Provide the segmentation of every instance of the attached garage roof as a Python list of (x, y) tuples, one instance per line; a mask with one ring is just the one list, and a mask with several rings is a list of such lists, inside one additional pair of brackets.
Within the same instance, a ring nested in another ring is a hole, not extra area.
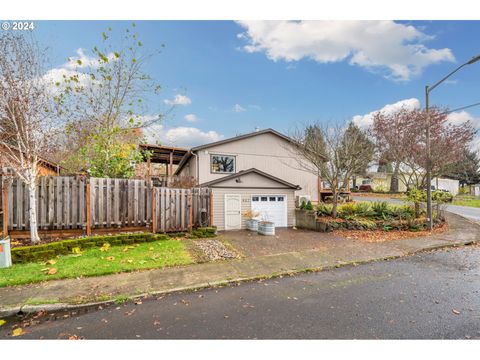
[[(259, 170), (255, 168), (249, 168), (251, 169), (241, 171), (237, 173), (230, 175), (214, 180), (198, 185), (201, 187), (216, 187), (214, 186), (220, 187), (224, 185), (232, 180), (240, 179), (240, 177), (252, 174), (255, 174), (272, 181), (280, 185), (284, 188), (288, 188), (296, 190), (300, 190), (302, 188), (298, 185), (295, 185), (272, 175)], [(238, 187), (242, 187), (239, 184)]]

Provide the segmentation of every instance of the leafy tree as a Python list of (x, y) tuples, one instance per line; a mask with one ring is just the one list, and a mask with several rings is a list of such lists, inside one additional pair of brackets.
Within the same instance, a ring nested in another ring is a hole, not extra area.
[[(382, 158), (395, 164), (393, 177), (399, 177), (408, 188), (421, 188), (426, 186), (426, 166), (427, 162), (425, 134), (426, 114), (424, 110), (410, 110), (403, 108), (397, 112), (389, 114), (379, 112), (374, 115), (372, 133), (376, 140), (377, 149)], [(450, 166), (461, 160), (464, 156), (464, 150), (471, 142), (475, 133), (473, 126), (469, 121), (458, 124), (452, 124), (448, 119), (447, 111), (436, 108), (430, 108), (431, 150), (431, 164), (432, 178), (441, 176), (446, 174)], [(399, 171), (403, 167), (402, 172)]]
[(112, 28), (102, 33), (102, 45), (93, 47), (90, 56), (70, 58), (68, 63), (74, 70), (70, 75), (64, 75), (63, 81), (55, 84), (57, 88), (55, 99), (62, 108), (67, 125), (63, 140), (64, 145), (59, 154), (62, 165), (71, 171), (88, 170), (93, 176), (106, 177), (128, 177), (133, 175), (135, 163), (141, 160), (141, 155), (138, 145), (143, 139), (142, 130), (162, 120), (166, 114), (148, 115), (147, 96), (159, 94), (161, 88), (144, 70), (146, 62), (159, 51), (147, 54), (135, 31), (134, 23), (124, 33), (119, 46), (112, 42)]
[(471, 150), (467, 148), (464, 149), (463, 157), (458, 161), (452, 164), (446, 168), (444, 175), (451, 178), (459, 180), (459, 181), (462, 186), (470, 184), (475, 184), (480, 182), (480, 160), (478, 156), (477, 152)]

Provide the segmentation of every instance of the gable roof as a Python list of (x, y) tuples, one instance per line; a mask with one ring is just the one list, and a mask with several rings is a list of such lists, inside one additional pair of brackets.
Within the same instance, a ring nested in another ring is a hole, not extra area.
[(299, 190), (302, 188), (298, 185), (295, 185), (272, 175), (259, 170), (255, 168), (249, 168), (251, 169), (241, 171), (237, 173), (222, 177), (199, 185), (201, 187), (206, 187), (222, 183), (222, 182), (230, 180), (249, 174), (254, 173), (274, 181), (279, 183), (291, 189)]
[(269, 128), (267, 129), (261, 130), (237, 136), (222, 140), (202, 145), (191, 148), (184, 156), (180, 162), (177, 169), (175, 173), (178, 174), (190, 158), (193, 152), (228, 143), (249, 138), (256, 136), (270, 133), (279, 137), (289, 142), (294, 143), (293, 139), (273, 129)]

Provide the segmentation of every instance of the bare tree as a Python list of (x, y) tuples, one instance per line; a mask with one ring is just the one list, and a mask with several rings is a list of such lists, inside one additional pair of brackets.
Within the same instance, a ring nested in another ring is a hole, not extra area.
[(292, 148), (299, 167), (311, 173), (321, 177), (330, 186), (333, 198), (333, 204), (332, 215), (336, 217), (340, 190), (348, 188), (351, 177), (356, 174), (363, 173), (372, 159), (374, 150), (374, 144), (369, 140), (365, 133), (352, 123), (347, 126), (343, 125), (323, 126), (319, 124), (308, 125), (302, 129), (299, 129), (292, 134), (293, 144)]
[(36, 187), (38, 172), (38, 162), (48, 153), (54, 139), (54, 122), (51, 117), (52, 104), (48, 87), (43, 78), (42, 56), (36, 43), (22, 35), (5, 32), (0, 37), (0, 153), (4, 166), (9, 168), (28, 186), (30, 206), (29, 211), (31, 242), (35, 243), (39, 241), (37, 226), (37, 205)]

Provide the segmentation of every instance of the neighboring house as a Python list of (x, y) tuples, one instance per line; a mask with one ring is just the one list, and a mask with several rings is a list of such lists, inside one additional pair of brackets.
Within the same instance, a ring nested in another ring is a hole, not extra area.
[[(39, 176), (58, 176), (62, 167), (52, 162), (45, 159), (40, 159), (38, 163)], [(6, 173), (11, 173), (10, 169), (4, 164), (3, 165), (2, 160), (0, 157), (0, 175), (3, 173), (8, 174)]]
[(277, 227), (295, 226), (295, 196), (307, 196), (313, 201), (317, 201), (319, 194), (319, 180), (317, 176), (300, 168), (291, 148), (292, 140), (288, 137), (272, 129), (266, 129), (208, 144), (195, 147), (185, 154), (176, 171), (176, 175), (195, 177), (197, 185), (211, 188), (213, 193), (213, 223), (221, 230), (229, 230), (245, 228), (245, 218), (243, 214), (247, 209), (261, 212), (258, 218), (273, 221)]
[[(377, 172), (371, 172), (363, 177), (356, 177), (356, 186), (359, 187), (362, 185), (370, 185), (374, 191), (389, 191), (391, 182), (392, 175), (391, 173)], [(447, 190), (455, 196), (459, 191), (459, 181), (454, 179), (442, 178), (433, 178), (431, 182), (433, 189)], [(407, 188), (404, 182), (399, 178), (399, 192), (406, 192)]]

